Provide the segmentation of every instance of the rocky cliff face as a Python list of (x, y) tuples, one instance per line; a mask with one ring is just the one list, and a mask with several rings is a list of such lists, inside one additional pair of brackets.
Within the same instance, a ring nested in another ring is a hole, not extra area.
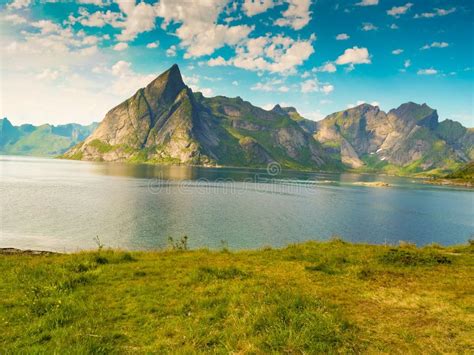
[(456, 162), (464, 162), (473, 158), (472, 148), (473, 132), (451, 121), (438, 122), (437, 112), (425, 104), (420, 105), (411, 102), (385, 113), (377, 107), (365, 104), (333, 114), (318, 122), (314, 134), (315, 138), (323, 144), (328, 151), (339, 152), (343, 163), (352, 168), (370, 167), (375, 168), (382, 168), (387, 165), (406, 168), (410, 171), (428, 170), (438, 168), (448, 168)]
[(379, 170), (389, 167), (403, 168), (410, 172), (440, 168), (447, 169), (458, 163), (474, 159), (474, 132), (456, 122), (447, 120), (439, 123), (437, 112), (425, 104), (421, 105), (409, 102), (387, 113), (374, 106), (364, 104), (351, 109), (335, 113), (318, 122), (305, 119), (294, 108), (277, 105), (269, 111), (256, 107), (240, 98), (229, 98), (221, 96), (207, 98), (199, 93), (194, 93), (184, 84), (178, 67), (174, 65), (130, 98), (109, 111), (94, 133), (83, 142), (67, 152), (64, 157), (89, 160), (121, 161), (262, 167), (271, 162), (279, 162), (283, 167), (299, 169), (341, 169), (345, 167)]
[(64, 157), (89, 160), (162, 162), (207, 165), (264, 166), (270, 162), (278, 162), (285, 167), (303, 169), (336, 168), (341, 165), (326, 153), (320, 144), (292, 118), (287, 111), (266, 111), (240, 99), (223, 97), (205, 98), (201, 93), (194, 93), (183, 83), (178, 67), (174, 65), (143, 89), (138, 90), (136, 94), (108, 112), (96, 131), (82, 143), (66, 153)]

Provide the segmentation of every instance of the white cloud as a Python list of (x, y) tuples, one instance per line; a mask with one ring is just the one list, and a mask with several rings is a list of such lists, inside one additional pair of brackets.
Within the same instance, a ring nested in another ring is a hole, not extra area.
[(124, 42), (120, 42), (118, 43), (112, 48), (116, 51), (122, 51), (128, 48), (128, 44)]
[(431, 68), (427, 69), (422, 69), (418, 70), (417, 74), (420, 75), (434, 75), (438, 73), (439, 72), (435, 69)]
[(319, 84), (317, 80), (315, 79), (310, 79), (301, 83), (301, 92), (303, 93), (307, 93), (319, 91)]
[(360, 48), (356, 46), (355, 47), (346, 49), (344, 53), (336, 59), (336, 64), (341, 65), (349, 64), (353, 65), (358, 64), (370, 64), (371, 62), (370, 56), (367, 48)]
[(106, 0), (76, 0), (77, 3), (82, 4), (90, 4), (98, 6), (106, 6), (110, 5), (110, 1)]
[(143, 2), (141, 2), (135, 5), (135, 1), (125, 0), (116, 0), (119, 4), (121, 10), (126, 15), (125, 19), (124, 28), (121, 33), (116, 38), (121, 41), (130, 41), (136, 38), (138, 34), (149, 31), (155, 28), (156, 10), (154, 6)]
[(426, 44), (425, 46), (421, 47), (421, 50), (426, 50), (432, 48), (445, 48), (449, 46), (449, 43), (445, 42), (434, 42), (430, 44)]
[(259, 82), (252, 86), (251, 90), (255, 91), (274, 92), (288, 92), (289, 88), (285, 85), (284, 84), (282, 79), (273, 79), (265, 82)]
[(152, 49), (160, 47), (159, 46), (160, 42), (158, 41), (153, 41), (155, 42), (151, 42), (146, 45), (146, 48)]
[(105, 11), (97, 11), (93, 13), (89, 13), (87, 9), (83, 8), (79, 8), (79, 14), (76, 18), (71, 14), (68, 18), (68, 23), (74, 24), (78, 22), (83, 26), (88, 27), (97, 27), (101, 28), (107, 25), (109, 25), (115, 28), (122, 28), (125, 26), (124, 17), (121, 13), (113, 12), (109, 10)]
[(407, 68), (411, 66), (411, 60), (407, 59), (406, 61), (405, 59), (404, 66), (406, 68)]
[(14, 0), (6, 6), (8, 7), (6, 8), (13, 9), (20, 9), (26, 7), (27, 7), (31, 4), (31, 0)]
[(275, 6), (275, 4), (274, 0), (245, 0), (242, 6), (243, 9), (247, 16), (251, 17), (261, 13), (265, 12), (269, 9)]
[(16, 25), (26, 23), (27, 21), (25, 18), (19, 15), (15, 14), (4, 15), (3, 20), (4, 20), (11, 23)]
[(260, 37), (247, 40), (244, 45), (237, 47), (236, 52), (236, 56), (232, 60), (233, 65), (240, 68), (257, 71), (268, 71), (278, 73), (293, 72), (295, 68), (307, 60), (314, 51), (312, 44), (312, 40), (295, 40), (289, 37), (285, 37), (281, 35), (271, 37)]
[(360, 2), (355, 4), (358, 6), (373, 6), (378, 5), (379, 1), (380, 0), (363, 0)]
[(166, 56), (169, 57), (175, 57), (177, 53), (177, 49), (176, 45), (173, 45), (169, 47), (166, 51)]
[(321, 87), (321, 91), (325, 94), (328, 94), (332, 92), (333, 90), (334, 92), (334, 86), (330, 84), (326, 84)]
[(327, 95), (333, 91), (334, 91), (334, 87), (332, 84), (326, 83), (321, 83), (316, 79), (309, 79), (307, 80), (302, 82), (300, 86), (300, 89), (301, 93), (321, 92)]
[(207, 65), (212, 67), (215, 66), (224, 66), (232, 64), (230, 62), (225, 60), (222, 56), (217, 56), (219, 57), (209, 59), (207, 62)]
[(412, 3), (406, 3), (405, 5), (397, 7), (393, 7), (389, 10), (387, 12), (388, 15), (395, 17), (397, 17), (397, 18), (406, 13), (413, 5)]
[(275, 24), (279, 26), (287, 26), (291, 27), (295, 30), (300, 30), (308, 24), (311, 19), (311, 12), (310, 10), (311, 0), (288, 0), (288, 8), (282, 13), (283, 17), (275, 21)]
[(351, 37), (349, 35), (345, 33), (340, 33), (342, 34), (338, 34), (336, 37), (336, 40), (347, 40)]
[(42, 20), (35, 22), (31, 23), (32, 26), (40, 29), (41, 33), (42, 34), (46, 34), (55, 32), (59, 32), (62, 28), (57, 24), (56, 24), (49, 20)]
[(337, 69), (333, 62), (327, 62), (321, 66), (312, 70), (315, 72), (325, 72), (332, 73), (337, 71)]
[(237, 86), (239, 85), (238, 81), (234, 81), (236, 80), (232, 81), (232, 85)]
[(413, 17), (418, 19), (421, 18), (431, 18), (439, 16), (445, 16), (455, 12), (456, 10), (456, 8), (444, 9), (435, 8), (433, 12), (427, 12), (419, 14), (417, 14)]
[(36, 79), (41, 80), (55, 80), (59, 77), (60, 73), (58, 70), (49, 69), (48, 67), (48, 69), (44, 69), (42, 72), (37, 75), (36, 74)]
[(186, 49), (185, 58), (199, 57), (206, 55), (211, 55), (217, 49), (226, 45), (235, 46), (248, 37), (249, 33), (253, 30), (253, 27), (246, 25), (229, 26), (216, 23), (219, 15), (227, 4), (227, 0), (208, 0), (200, 2), (198, 6), (184, 6), (182, 1), (170, 0), (161, 0), (155, 7), (157, 16), (163, 18), (162, 29), (168, 29), (171, 24), (180, 24), (175, 33), (177, 37), (181, 40), (180, 46)]
[(397, 55), (399, 55), (405, 51), (402, 49), (396, 49), (392, 51), (392, 54)]
[(396, 24), (391, 24), (389, 28), (393, 30), (399, 29), (399, 26)]
[(378, 29), (376, 26), (371, 23), (364, 23), (362, 29), (364, 31), (374, 31)]

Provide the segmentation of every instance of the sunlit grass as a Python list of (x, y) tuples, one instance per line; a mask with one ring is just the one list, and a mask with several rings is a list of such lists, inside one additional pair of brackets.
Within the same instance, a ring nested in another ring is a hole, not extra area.
[(474, 348), (472, 333), (474, 294), (474, 248), (470, 246), (445, 248), (435, 245), (421, 249), (408, 244), (396, 248), (366, 245), (355, 245), (336, 240), (328, 243), (311, 242), (280, 249), (236, 252), (199, 250), (193, 251), (127, 252), (106, 250), (73, 254), (44, 256), (0, 255), (0, 352), (45, 353), (120, 353), (173, 352), (260, 353), (409, 352), (470, 353)]

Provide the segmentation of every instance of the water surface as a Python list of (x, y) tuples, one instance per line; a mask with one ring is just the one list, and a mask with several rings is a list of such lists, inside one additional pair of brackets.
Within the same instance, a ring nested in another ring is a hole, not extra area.
[[(115, 164), (4, 156), (0, 156), (0, 204), (1, 210), (0, 247), (11, 247), (70, 251), (95, 247), (94, 238), (97, 234), (106, 246), (130, 249), (150, 249), (165, 247), (169, 236), (177, 238), (187, 234), (191, 247), (219, 248), (224, 243), (233, 249), (281, 246), (295, 242), (326, 239), (335, 234), (353, 242), (394, 243), (403, 240), (422, 245), (434, 242), (445, 244), (465, 243), (474, 232), (474, 194), (469, 190), (425, 185), (411, 179), (372, 175), (307, 173), (283, 171), (271, 176), (264, 170)], [(392, 184), (392, 188), (377, 188), (354, 185), (361, 181), (384, 181)]]

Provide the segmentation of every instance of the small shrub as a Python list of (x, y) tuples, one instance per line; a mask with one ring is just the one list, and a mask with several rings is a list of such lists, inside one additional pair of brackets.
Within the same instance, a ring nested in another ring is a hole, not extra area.
[(450, 258), (446, 256), (439, 253), (433, 252), (425, 252), (418, 250), (409, 250), (397, 248), (392, 248), (380, 257), (380, 261), (385, 264), (392, 264), (402, 266), (419, 266), (428, 265), (445, 264), (449, 264), (452, 262)]
[(212, 279), (228, 280), (229, 279), (243, 279), (248, 277), (248, 273), (245, 272), (237, 268), (233, 267), (224, 268), (206, 267), (200, 267), (197, 272), (197, 279), (201, 281)]
[(311, 271), (318, 271), (331, 275), (337, 274), (338, 272), (338, 270), (336, 269), (328, 263), (326, 262), (322, 262), (320, 263), (315, 265), (307, 266), (305, 268), (306, 270)]
[(357, 277), (362, 280), (368, 280), (374, 278), (375, 274), (374, 270), (367, 266), (365, 266), (361, 268), (357, 274)]
[(171, 237), (168, 238), (168, 247), (173, 250), (188, 250), (188, 238), (187, 236), (183, 236), (181, 239), (176, 241)]
[(109, 261), (106, 257), (98, 255), (96, 255), (94, 259), (95, 262), (100, 265), (108, 264), (109, 262)]
[(120, 260), (124, 262), (133, 262), (137, 260), (137, 259), (133, 257), (131, 253), (125, 252), (127, 253), (125, 253), (121, 256)]

